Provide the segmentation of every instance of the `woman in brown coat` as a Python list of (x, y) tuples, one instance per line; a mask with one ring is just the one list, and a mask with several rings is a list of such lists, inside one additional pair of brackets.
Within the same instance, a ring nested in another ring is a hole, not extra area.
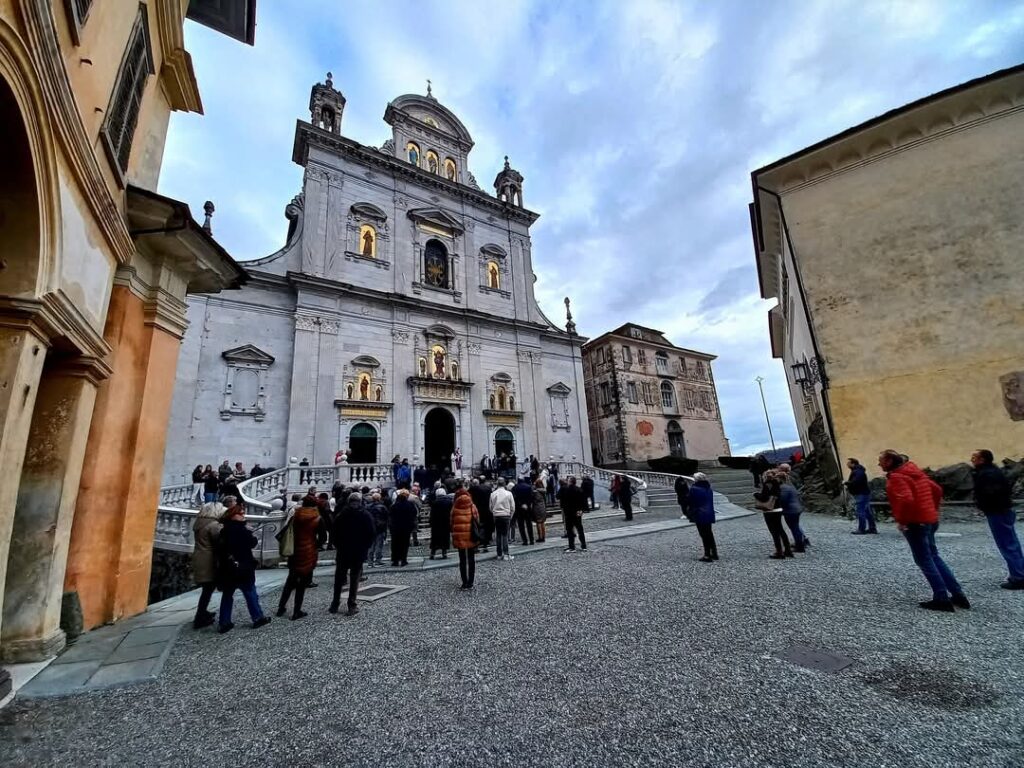
[(473, 540), (472, 531), (474, 518), (479, 526), (479, 513), (470, 496), (469, 492), (463, 487), (459, 487), (455, 492), (455, 498), (451, 513), (452, 544), (459, 552), (459, 565), (462, 582), (461, 589), (472, 589), (475, 573), (475, 553), (477, 542)]
[(215, 614), (207, 609), (216, 585), (215, 545), (222, 528), (220, 518), (226, 509), (218, 501), (203, 504), (193, 525), (194, 539), (194, 550), (192, 560), (192, 569), (195, 583), (202, 589), (193, 624), (195, 630), (214, 624)]
[(285, 614), (288, 601), (294, 589), (295, 597), (292, 620), (300, 619), (307, 615), (302, 609), (305, 590), (310, 582), (313, 570), (317, 564), (319, 545), (318, 539), (321, 525), (321, 517), (315, 496), (306, 496), (294, 514), (290, 523), (294, 530), (294, 553), (288, 560), (289, 572), (283, 590), (277, 613), (279, 617)]

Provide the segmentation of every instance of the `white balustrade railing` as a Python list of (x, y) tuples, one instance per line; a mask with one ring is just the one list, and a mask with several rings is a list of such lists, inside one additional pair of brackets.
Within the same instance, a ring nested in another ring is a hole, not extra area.
[(193, 485), (191, 484), (174, 485), (161, 488), (160, 490), (159, 505), (178, 506), (189, 508), (194, 505), (194, 498)]
[(614, 476), (619, 475), (630, 478), (635, 503), (642, 508), (648, 507), (647, 485), (640, 476), (632, 471), (626, 472), (619, 470), (610, 470), (587, 465), (577, 461), (557, 461), (556, 464), (560, 478), (573, 474), (579, 478), (588, 475), (593, 478), (596, 487), (610, 489)]
[[(194, 545), (193, 525), (199, 510), (159, 506), (158, 510), (154, 540), (154, 548), (164, 550), (185, 553), (192, 553)], [(246, 514), (246, 520), (259, 541), (253, 552), (260, 564), (277, 561), (279, 557), (276, 536), (285, 518), (284, 512), (276, 512), (264, 515)]]

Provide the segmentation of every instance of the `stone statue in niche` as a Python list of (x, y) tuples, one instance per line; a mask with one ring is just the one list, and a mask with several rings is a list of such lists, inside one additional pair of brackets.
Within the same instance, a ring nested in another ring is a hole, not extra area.
[(353, 399), (354, 388), (353, 383), (349, 382), (346, 386), (346, 391), (347, 399)]
[(438, 173), (438, 164), (437, 159), (432, 155), (428, 155), (428, 170), (432, 173)]
[(514, 396), (510, 395), (509, 396), (509, 410), (514, 411), (515, 409), (515, 403)]
[(433, 362), (434, 368), (433, 375), (437, 378), (444, 378), (445, 374), (445, 353), (443, 348), (437, 345), (433, 350)]
[(327, 108), (323, 108), (321, 113), (322, 119), (322, 127), (328, 131), (333, 132), (334, 126), (334, 116), (333, 111)]
[(449, 180), (454, 181), (456, 177), (456, 169), (454, 164), (448, 163), (446, 166), (446, 175)]
[(500, 410), (505, 410), (506, 406), (506, 394), (504, 389), (498, 389), (498, 405)]
[(1000, 382), (1004, 406), (1012, 421), (1024, 421), (1024, 371), (1019, 371), (1006, 374), (1000, 377)]
[(459, 380), (459, 370), (457, 362), (452, 362), (450, 365), (451, 378), (454, 380)]
[(489, 400), (490, 408), (491, 410), (495, 410), (495, 397), (494, 393), (491, 393)]
[(497, 266), (492, 262), (489, 266), (489, 287), (495, 289), (499, 288), (499, 275)]
[(418, 150), (414, 147), (410, 147), (408, 150), (408, 158), (410, 163), (418, 166), (419, 162), (419, 155)]
[(369, 378), (365, 376), (360, 379), (360, 400), (368, 400), (369, 382)]
[(418, 362), (419, 376), (424, 379), (427, 375), (427, 363), (425, 358), (420, 357)]
[(362, 250), (362, 255), (368, 257), (372, 257), (374, 253), (374, 240), (372, 232), (370, 230), (366, 230), (363, 235)]

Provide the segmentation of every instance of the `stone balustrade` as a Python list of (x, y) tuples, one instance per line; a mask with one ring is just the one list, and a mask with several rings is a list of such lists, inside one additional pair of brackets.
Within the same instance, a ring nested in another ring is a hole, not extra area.
[(581, 463), (577, 461), (557, 461), (556, 464), (558, 468), (559, 477), (574, 475), (580, 478), (585, 475), (591, 476), (597, 488), (609, 489), (615, 475), (623, 475), (630, 479), (634, 493), (634, 503), (643, 508), (648, 507), (647, 484), (640, 475), (645, 474), (660, 474), (658, 473), (638, 473), (604, 469)]
[(176, 485), (164, 487), (160, 489), (159, 505), (166, 506), (188, 508), (192, 508), (194, 503), (193, 494), (193, 486), (190, 482), (189, 484)]

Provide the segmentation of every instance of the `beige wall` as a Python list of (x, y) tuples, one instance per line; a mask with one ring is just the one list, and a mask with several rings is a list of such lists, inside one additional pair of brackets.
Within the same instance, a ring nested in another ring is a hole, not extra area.
[(937, 466), (966, 460), (975, 447), (989, 447), (999, 456), (1020, 456), (1024, 448), (1024, 421), (1012, 422), (1001, 402), (1000, 376), (1024, 367), (1024, 111), (1009, 112), (907, 148), (784, 195), (784, 207), (832, 386), (830, 394), (839, 450), (843, 456), (856, 455), (870, 467), (877, 452), (889, 446), (907, 453), (919, 464)]

